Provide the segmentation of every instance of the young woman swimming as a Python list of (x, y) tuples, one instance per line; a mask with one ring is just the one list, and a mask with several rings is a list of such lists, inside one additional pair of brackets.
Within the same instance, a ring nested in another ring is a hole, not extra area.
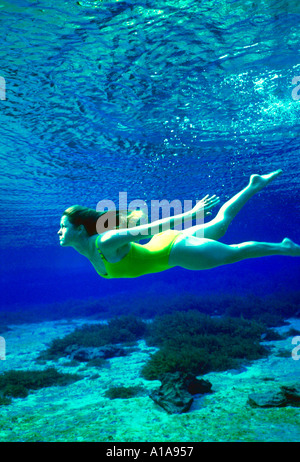
[[(223, 236), (232, 220), (251, 197), (267, 185), (275, 178), (282, 173), (281, 169), (266, 175), (251, 175), (249, 183), (246, 187), (223, 205), (214, 219), (207, 223), (190, 227), (179, 231), (171, 228), (181, 225), (183, 220), (193, 218), (199, 211), (206, 215), (220, 200), (215, 196), (205, 196), (191, 211), (145, 224), (141, 224), (134, 227), (121, 227), (121, 216), (118, 212), (114, 215), (116, 226), (98, 234), (97, 229), (97, 223), (99, 219), (109, 221), (109, 212), (98, 212), (92, 209), (75, 205), (66, 209), (61, 218), (60, 228), (58, 232), (61, 246), (71, 246), (77, 251), (89, 259), (99, 275), (105, 278), (132, 278), (146, 274), (160, 272), (176, 266), (191, 270), (204, 270), (237, 262), (242, 260), (273, 255), (300, 256), (300, 246), (287, 238), (279, 243), (257, 242), (253, 241), (229, 245), (217, 241)], [(136, 243), (140, 240), (151, 237), (150, 241), (143, 245)], [(160, 231), (168, 226), (168, 231)]]

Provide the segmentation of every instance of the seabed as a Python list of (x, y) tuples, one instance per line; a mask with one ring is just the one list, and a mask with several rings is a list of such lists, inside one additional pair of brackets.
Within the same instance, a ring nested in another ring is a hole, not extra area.
[[(139, 341), (135, 350), (129, 356), (107, 359), (108, 368), (87, 367), (81, 364), (72, 366), (67, 358), (61, 358), (57, 361), (47, 361), (42, 365), (35, 362), (39, 353), (47, 347), (52, 339), (63, 336), (89, 321), (84, 318), (71, 321), (57, 321), (9, 326), (11, 330), (2, 334), (6, 341), (6, 359), (0, 362), (1, 372), (12, 369), (39, 370), (53, 366), (60, 372), (79, 373), (83, 379), (66, 386), (55, 386), (31, 392), (26, 398), (14, 398), (10, 405), (1, 406), (0, 441), (5, 442), (261, 442), (300, 442), (300, 408), (292, 407), (263, 409), (250, 407), (247, 403), (248, 394), (278, 389), (280, 385), (296, 382), (300, 375), (300, 361), (294, 360), (291, 354), (294, 347), (291, 337), (278, 341), (264, 342), (272, 347), (271, 356), (253, 362), (242, 369), (208, 373), (201, 377), (212, 382), (213, 393), (196, 397), (189, 413), (169, 415), (148, 397), (148, 393), (161, 385), (159, 381), (147, 381), (140, 376), (140, 370), (155, 349), (147, 346), (143, 340)], [(132, 386), (141, 385), (146, 391), (145, 395), (128, 399), (108, 399), (104, 392), (111, 386)], [(290, 325), (275, 329), (280, 332), (293, 328), (300, 330), (300, 319), (288, 319)], [(279, 350), (287, 352), (286, 357), (277, 356)]]

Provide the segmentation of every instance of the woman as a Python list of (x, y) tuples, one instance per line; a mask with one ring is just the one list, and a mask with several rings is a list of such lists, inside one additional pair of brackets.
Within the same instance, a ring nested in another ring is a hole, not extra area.
[[(64, 213), (61, 219), (61, 227), (58, 232), (61, 246), (72, 246), (81, 254), (88, 258), (100, 276), (107, 278), (130, 278), (162, 271), (177, 266), (191, 270), (205, 270), (251, 258), (275, 255), (300, 256), (300, 246), (286, 238), (280, 243), (270, 243), (249, 241), (239, 244), (228, 245), (218, 242), (219, 238), (223, 236), (234, 217), (250, 198), (282, 173), (281, 169), (266, 175), (252, 175), (248, 185), (231, 199), (223, 205), (214, 219), (207, 223), (179, 231), (171, 230), (159, 232), (166, 227), (173, 228), (182, 223), (183, 219), (192, 219), (200, 210), (206, 215), (220, 200), (215, 196), (205, 196), (191, 211), (178, 215), (135, 227), (121, 227), (121, 213), (116, 215), (116, 226), (98, 234), (97, 229), (97, 221), (109, 218), (109, 213), (101, 212), (79, 206), (70, 207)], [(144, 238), (153, 237), (147, 244), (142, 245), (136, 243)]]

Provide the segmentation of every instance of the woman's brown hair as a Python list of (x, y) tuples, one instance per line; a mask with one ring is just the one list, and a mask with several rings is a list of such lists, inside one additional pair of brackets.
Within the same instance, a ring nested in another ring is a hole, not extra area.
[(90, 208), (77, 205), (75, 205), (68, 208), (64, 211), (63, 216), (67, 216), (70, 222), (75, 226), (83, 225), (90, 236), (103, 233), (104, 232), (112, 229), (127, 228), (135, 226), (142, 216), (142, 212), (137, 210), (127, 213), (123, 211), (114, 211), (100, 212)]

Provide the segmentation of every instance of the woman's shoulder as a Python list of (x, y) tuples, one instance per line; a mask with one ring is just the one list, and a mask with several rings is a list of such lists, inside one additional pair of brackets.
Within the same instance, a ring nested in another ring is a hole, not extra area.
[(100, 253), (105, 259), (107, 261), (111, 263), (115, 263), (119, 261), (125, 257), (129, 252), (131, 248), (131, 243), (124, 244), (124, 245), (117, 248), (108, 247), (105, 244), (106, 241), (105, 236), (106, 233), (94, 235), (90, 237), (92, 243), (95, 247), (98, 253)]

